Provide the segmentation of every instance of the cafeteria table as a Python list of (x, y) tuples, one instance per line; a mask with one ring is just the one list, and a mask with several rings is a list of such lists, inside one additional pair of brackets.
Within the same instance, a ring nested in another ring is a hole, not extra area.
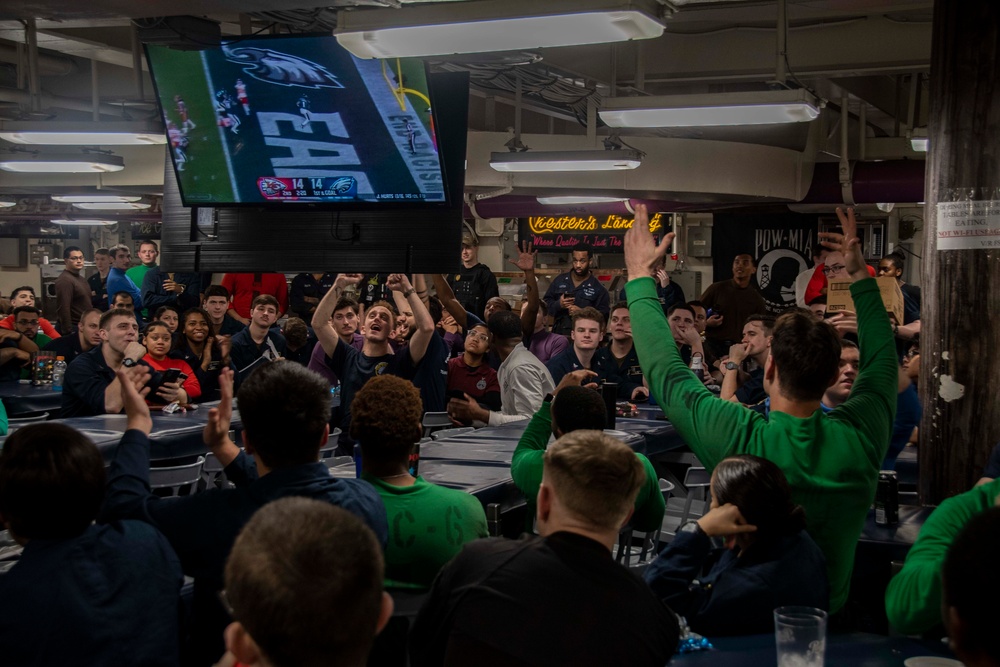
[(0, 383), (0, 397), (9, 418), (17, 418), (41, 412), (50, 412), (50, 418), (56, 418), (61, 408), (62, 396), (61, 390), (53, 390), (51, 385), (43, 386), (34, 386), (28, 382), (10, 381)]
[[(833, 666), (850, 665), (854, 667), (901, 667), (907, 658), (920, 656), (955, 657), (942, 642), (926, 642), (905, 637), (889, 637), (881, 635), (864, 633), (828, 634), (826, 645), (825, 664)], [(669, 662), (670, 667), (756, 667), (775, 665), (777, 661), (774, 634), (734, 637), (709, 638), (715, 649), (677, 655)]]

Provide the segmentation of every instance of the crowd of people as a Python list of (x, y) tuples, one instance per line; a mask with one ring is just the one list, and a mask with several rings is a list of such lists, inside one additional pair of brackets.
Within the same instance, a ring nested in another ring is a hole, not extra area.
[[(220, 284), (159, 268), (156, 243), (141, 242), (134, 267), (127, 245), (97, 251), (97, 274), (83, 278), (84, 251), (67, 246), (64, 272), (56, 282), (57, 327), (43, 318), (29, 286), (11, 292), (9, 317), (0, 321), (0, 374), (15, 380), (38, 349), (53, 351), (70, 362), (62, 386), (62, 418), (123, 412), (128, 425), (106, 471), (99, 451), (82, 434), (56, 421), (23, 426), (8, 437), (0, 454), (0, 520), (24, 550), (18, 563), (0, 578), (0, 652), (6, 664), (363, 665), (371, 655), (406, 654), (412, 665), (667, 664), (685, 627), (707, 636), (771, 632), (775, 607), (798, 604), (828, 610), (843, 628), (856, 548), (880, 475), (914, 439), (921, 412), (914, 385), (914, 340), (919, 338), (919, 289), (903, 284), (904, 320), (892, 321), (858, 245), (853, 210), (838, 211), (842, 231), (822, 233), (816, 268), (799, 277), (800, 307), (769, 315), (753, 284), (753, 257), (737, 255), (732, 278), (714, 283), (695, 301), (687, 301), (662, 263), (673, 234), (655, 243), (641, 205), (624, 242), (629, 283), (616, 303), (591, 270), (591, 248), (574, 247), (571, 267), (540, 294), (531, 245), (523, 244), (509, 261), (524, 275), (525, 295), (518, 308), (499, 296), (494, 275), (478, 259), (478, 240), (463, 234), (462, 269), (454, 275), (309, 273), (288, 282), (282, 274), (227, 274)], [(1000, 525), (1000, 446), (976, 488), (947, 501), (931, 515), (885, 598), (889, 620), (900, 632), (921, 633), (943, 622), (956, 654), (970, 665), (995, 665), (1000, 658), (987, 633), (997, 614), (977, 591), (995, 583), (985, 559)], [(430, 484), (409, 466), (427, 412), (445, 413), (456, 428), (525, 421), (510, 473), (528, 504), (525, 538), (490, 539), (484, 507), (470, 494)], [(681, 527), (640, 576), (615, 562), (613, 552), (623, 530), (658, 531), (666, 513), (657, 464), (608, 434), (603, 384), (612, 384), (618, 402), (654, 401), (710, 475), (707, 512)], [(228, 484), (169, 500), (154, 494), (149, 485), (151, 411), (210, 401), (203, 443), (223, 467)], [(358, 479), (332, 478), (318, 453), (334, 441), (340, 455), (360, 454)], [(393, 595), (405, 591), (425, 596), (408, 634), (393, 627)], [(825, 317), (824, 285), (848, 282), (856, 311)], [(903, 259), (889, 255), (877, 271), (900, 280)], [(234, 396), (243, 419), (240, 443), (230, 438)], [(181, 604), (184, 575), (194, 580), (187, 604)]]

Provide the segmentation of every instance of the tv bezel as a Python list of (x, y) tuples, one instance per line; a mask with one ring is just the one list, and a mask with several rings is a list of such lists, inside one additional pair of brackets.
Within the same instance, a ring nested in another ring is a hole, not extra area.
[[(285, 200), (250, 202), (188, 201), (180, 178), (172, 151), (168, 149), (167, 154), (176, 179), (182, 203), (185, 207), (240, 208), (315, 211), (383, 211), (442, 210), (451, 208), (453, 204), (448, 186), (447, 166), (438, 151), (438, 160), (443, 183), (444, 199), (440, 201), (410, 200), (398, 201), (313, 201)], [(328, 33), (293, 33), (295, 34), (241, 36), (222, 40), (219, 44), (197, 50), (221, 49), (222, 45), (247, 41), (277, 41), (307, 38), (329, 38), (342, 49), (334, 36)], [(144, 43), (143, 47), (160, 117), (165, 122), (166, 116), (157, 82), (153, 61), (149, 55), (149, 46), (171, 48), (156, 44)], [(435, 127), (439, 127), (436, 96), (432, 81), (430, 65), (425, 59), (423, 62), (431, 105), (431, 114)], [(416, 58), (409, 60), (423, 60)]]

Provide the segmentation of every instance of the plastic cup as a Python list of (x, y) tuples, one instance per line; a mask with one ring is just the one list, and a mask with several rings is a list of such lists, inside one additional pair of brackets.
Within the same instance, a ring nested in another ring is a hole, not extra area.
[(824, 667), (827, 620), (827, 612), (816, 608), (792, 606), (778, 608), (774, 610), (776, 648), (778, 667)]

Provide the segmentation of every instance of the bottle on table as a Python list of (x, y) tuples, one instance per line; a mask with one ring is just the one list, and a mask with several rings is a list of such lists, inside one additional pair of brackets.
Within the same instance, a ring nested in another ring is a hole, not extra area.
[(704, 380), (704, 371), (702, 355), (696, 352), (692, 357), (690, 368), (698, 378), (700, 380)]
[(63, 356), (58, 356), (53, 364), (52, 377), (52, 389), (60, 391), (62, 390), (63, 380), (67, 368), (67, 364)]

